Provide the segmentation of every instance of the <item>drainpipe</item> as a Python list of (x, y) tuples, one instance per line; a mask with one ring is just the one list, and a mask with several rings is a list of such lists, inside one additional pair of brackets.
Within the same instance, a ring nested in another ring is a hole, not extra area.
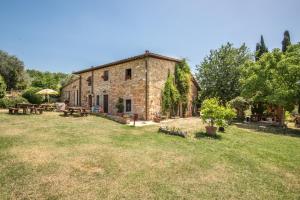
[(145, 86), (145, 117), (147, 121), (148, 119), (148, 87), (149, 89), (148, 84), (148, 55), (149, 51), (145, 51), (145, 71), (146, 69), (145, 78), (145, 83), (146, 81)]
[(92, 70), (92, 76), (91, 74), (92, 78), (91, 91), (92, 96), (94, 93), (94, 70)]
[(81, 91), (82, 85), (82, 77), (83, 76), (79, 75), (79, 105), (81, 106), (82, 105), (81, 102), (81, 97), (82, 89)]

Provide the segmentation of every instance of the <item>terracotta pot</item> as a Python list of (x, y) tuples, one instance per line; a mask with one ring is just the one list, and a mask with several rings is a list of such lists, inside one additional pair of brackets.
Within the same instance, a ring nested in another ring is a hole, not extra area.
[(206, 133), (210, 135), (216, 135), (217, 127), (211, 126), (207, 126), (205, 127), (206, 129)]

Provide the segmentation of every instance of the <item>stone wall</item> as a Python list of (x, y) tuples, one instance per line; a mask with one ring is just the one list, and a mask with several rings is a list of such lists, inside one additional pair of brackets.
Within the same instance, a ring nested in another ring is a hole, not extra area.
[(78, 79), (74, 81), (62, 88), (61, 95), (60, 101), (61, 100), (63, 102), (66, 100), (68, 100), (70, 105), (72, 106), (79, 105), (79, 97), (77, 99), (77, 95), (79, 96), (79, 79)]
[(92, 90), (92, 86), (89, 86), (88, 83), (88, 78), (91, 77), (92, 77), (92, 71), (88, 71), (90, 72), (87, 72), (80, 74), (81, 82), (81, 106), (88, 106), (88, 96), (91, 95), (92, 95), (93, 98)]
[[(162, 113), (162, 92), (169, 73), (174, 74), (175, 70), (176, 61), (167, 60), (151, 57), (147, 57), (129, 61), (115, 65), (81, 73), (81, 106), (88, 106), (88, 98), (90, 94), (92, 98), (92, 106), (96, 106), (97, 102), (97, 97), (99, 97), (99, 106), (103, 107), (103, 95), (108, 95), (108, 113), (113, 115), (117, 114), (117, 110), (116, 105), (119, 98), (124, 98), (124, 108), (126, 99), (131, 99), (131, 111), (127, 114), (132, 114), (136, 113), (139, 115), (139, 119), (146, 119), (146, 99), (148, 107), (147, 115), (149, 120), (153, 119), (156, 113)], [(76, 105), (76, 95), (79, 90), (79, 84), (80, 80), (78, 80), (68, 85), (62, 89), (62, 97), (69, 99), (71, 105)], [(197, 96), (197, 88), (193, 82), (191, 82), (188, 110), (187, 115), (190, 116), (194, 113), (195, 109), (193, 106), (193, 101)], [(125, 80), (125, 71), (130, 68), (132, 71), (132, 76), (130, 80)], [(147, 73), (148, 81), (148, 94), (146, 98), (146, 62), (148, 67)], [(109, 78), (106, 82), (103, 77), (105, 71), (108, 71)], [(90, 76), (92, 80), (92, 86), (88, 86), (88, 80)]]
[[(148, 72), (149, 78), (148, 77), (149, 83), (149, 110), (148, 108), (149, 115), (149, 119), (153, 119), (156, 113), (161, 113), (162, 111), (162, 92), (169, 73), (174, 75), (176, 62), (174, 61), (170, 61), (154, 58), (149, 58), (149, 68)], [(189, 116), (195, 115), (197, 113), (197, 109), (194, 104), (194, 100), (197, 98), (198, 94), (198, 89), (193, 81), (191, 81), (190, 84), (188, 104), (186, 115)]]
[(149, 94), (148, 103), (149, 107), (148, 112), (149, 119), (153, 119), (157, 112), (161, 114), (162, 110), (162, 92), (169, 73), (174, 74), (176, 62), (159, 59), (150, 57), (148, 61), (148, 82)]
[[(92, 95), (92, 103), (94, 107), (96, 103), (97, 94), (99, 97), (99, 102), (101, 107), (103, 108), (103, 95), (108, 95), (108, 114), (117, 114), (116, 104), (117, 104), (119, 98), (123, 98), (125, 106), (125, 99), (131, 99), (132, 104), (132, 110), (128, 114), (138, 113), (140, 119), (145, 119), (145, 59), (140, 59), (104, 68), (94, 70), (93, 75), (91, 71), (87, 72), (81, 74), (82, 80), (82, 105), (85, 106), (88, 104), (88, 95)], [(131, 69), (132, 76), (130, 80), (125, 80), (125, 73), (126, 69)], [(88, 82), (87, 80), (89, 76), (93, 77), (93, 92), (91, 86), (88, 86)], [(109, 77), (107, 81), (103, 80), (104, 71), (108, 71), (108, 75)]]
[(196, 104), (195, 100), (196, 102), (198, 95), (198, 87), (196, 86), (194, 81), (191, 81), (190, 84), (189, 93), (188, 97), (189, 95), (188, 102), (187, 113), (186, 113), (188, 117), (195, 116), (193, 115), (198, 115), (198, 107), (197, 109), (195, 102)]

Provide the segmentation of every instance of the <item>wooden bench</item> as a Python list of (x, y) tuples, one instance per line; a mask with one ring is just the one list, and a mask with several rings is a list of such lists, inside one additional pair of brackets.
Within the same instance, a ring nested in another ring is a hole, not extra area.
[(44, 109), (42, 108), (36, 108), (36, 110), (40, 113), (38, 114), (43, 114)]
[(18, 114), (19, 108), (17, 108), (9, 107), (9, 114)]
[(69, 113), (71, 113), (67, 110), (62, 111), (64, 112), (64, 116), (68, 116)]
[(89, 110), (85, 110), (85, 109), (81, 111), (80, 114), (82, 116), (88, 116), (89, 113), (90, 115), (90, 111)]
[(25, 107), (21, 109), (23, 109), (23, 114), (27, 114), (27, 108)]
[(91, 112), (88, 110), (87, 110), (83, 109), (85, 110), (65, 110), (63, 111), (64, 115), (65, 116), (69, 116), (69, 114), (72, 115), (75, 113), (77, 113), (81, 116), (89, 116), (87, 115)]

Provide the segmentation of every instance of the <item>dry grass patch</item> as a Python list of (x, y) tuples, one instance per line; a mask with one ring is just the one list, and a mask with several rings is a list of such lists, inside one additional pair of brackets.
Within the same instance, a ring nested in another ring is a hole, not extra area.
[(204, 126), (198, 118), (177, 119), (161, 123), (170, 127), (176, 127), (189, 132), (190, 137), (186, 139), (157, 133), (158, 126), (132, 127), (125, 126), (100, 117), (91, 116), (82, 118), (62, 117), (55, 113), (45, 113), (41, 115), (14, 116), (0, 112), (0, 199), (295, 199), (299, 198), (300, 162), (300, 138), (256, 132), (252, 130), (245, 130), (235, 127), (228, 127), (218, 140), (207, 138), (194, 138), (193, 133), (205, 130)]

